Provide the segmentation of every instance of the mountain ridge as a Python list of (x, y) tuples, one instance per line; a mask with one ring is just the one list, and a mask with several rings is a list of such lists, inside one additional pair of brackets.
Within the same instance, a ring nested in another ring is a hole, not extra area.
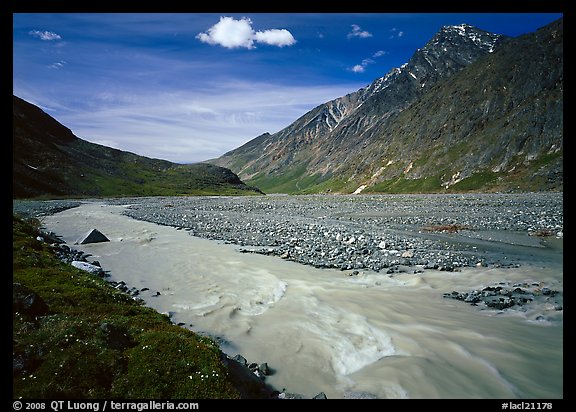
[[(441, 94), (436, 85), (443, 83), (442, 88), (457, 92), (448, 80), (472, 66), (483, 64), (504, 65), (509, 54), (528, 55), (542, 49), (536, 45), (537, 41), (552, 44), (549, 37), (532, 33), (514, 38), (493, 34), (466, 24), (455, 26), (444, 26), (400, 68), (393, 69), (364, 88), (318, 106), (281, 131), (273, 134), (265, 134), (210, 162), (232, 169), (243, 179), (269, 192), (301, 193), (334, 191), (352, 193), (362, 186), (379, 191), (388, 191), (381, 184), (385, 180), (402, 179), (409, 162), (394, 174), (384, 173), (388, 162), (402, 163), (398, 150), (392, 148), (401, 146), (402, 142), (388, 135), (386, 130), (395, 126), (400, 115), (430, 93)], [(443, 191), (454, 186), (447, 177), (433, 176), (429, 174), (408, 177), (410, 187), (393, 189), (411, 191)], [(562, 18), (540, 30), (542, 33), (557, 33), (551, 53), (556, 53), (551, 59), (559, 57), (562, 67)], [(425, 125), (440, 114), (419, 110), (420, 119), (411, 118), (412, 125), (418, 124), (421, 130), (412, 133), (425, 135), (428, 131)], [(491, 190), (510, 189), (511, 184), (470, 185), (472, 190)], [(415, 179), (434, 178), (434, 184), (416, 184)], [(491, 168), (478, 166), (473, 173), (484, 173)], [(458, 87), (474, 90), (475, 84), (463, 85), (459, 80)], [(368, 151), (369, 165), (359, 154)], [(467, 170), (464, 177), (452, 179), (460, 181), (474, 174)], [(525, 79), (530, 79), (534, 74), (524, 70)], [(536, 50), (525, 50), (524, 43), (531, 45)], [(560, 183), (544, 187), (562, 187)], [(534, 66), (533, 71), (538, 72), (542, 68)], [(561, 117), (554, 120), (558, 123), (563, 122)], [(560, 134), (558, 147), (562, 147)], [(503, 82), (495, 78), (491, 82)], [(505, 53), (497, 53), (504, 48)], [(562, 72), (554, 75), (562, 77)], [(470, 107), (471, 113), (477, 109)], [(380, 151), (381, 156), (373, 156)], [(442, 114), (445, 107), (439, 109)]]
[(134, 196), (216, 194), (252, 194), (261, 193), (258, 189), (246, 186), (236, 175), (226, 168), (204, 163), (180, 165), (164, 160), (150, 158), (88, 142), (75, 136), (73, 132), (36, 106), (16, 96), (13, 96), (13, 174), (12, 178), (13, 190), (13, 198), (89, 196)]

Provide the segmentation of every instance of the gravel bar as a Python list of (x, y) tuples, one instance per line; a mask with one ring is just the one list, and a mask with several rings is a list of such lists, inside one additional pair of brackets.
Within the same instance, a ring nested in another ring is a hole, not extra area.
[[(406, 266), (452, 271), (457, 267), (480, 266), (518, 267), (522, 259), (517, 256), (521, 248), (543, 249), (542, 241), (546, 237), (563, 238), (563, 192), (518, 194), (330, 195), (231, 197), (174, 197), (122, 198), (101, 200), (107, 203), (127, 206), (125, 214), (133, 218), (187, 230), (191, 235), (241, 246), (241, 252), (267, 254), (320, 268), (338, 268), (342, 270), (369, 270), (393, 273)], [(51, 213), (79, 205), (80, 201), (20, 202), (14, 201), (14, 209), (29, 215)]]

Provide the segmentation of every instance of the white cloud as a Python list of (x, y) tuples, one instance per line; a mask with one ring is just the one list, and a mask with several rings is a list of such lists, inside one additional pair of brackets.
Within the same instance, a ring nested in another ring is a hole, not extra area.
[(255, 33), (254, 38), (257, 42), (259, 42), (280, 47), (289, 46), (296, 42), (293, 36), (288, 30), (284, 29), (270, 29), (272, 30), (259, 31)]
[(353, 24), (350, 26), (352, 27), (352, 31), (346, 36), (349, 38), (356, 37), (365, 38), (372, 37), (371, 33), (367, 31), (363, 31), (359, 25)]
[[(358, 64), (348, 69), (348, 70), (353, 72), (356, 73), (361, 73), (365, 72), (366, 67), (370, 64), (371, 64), (376, 62), (372, 59), (370, 58), (366, 58), (362, 60), (361, 64)], [(372, 57), (377, 58), (389, 53), (385, 51), (381, 50), (379, 50), (372, 55)]]
[(403, 31), (398, 31), (398, 29), (394, 27), (395, 28), (393, 28), (389, 30), (392, 34), (387, 38), (391, 39), (403, 37), (404, 33)]
[(221, 45), (222, 47), (231, 48), (244, 47), (249, 49), (255, 47), (253, 46), (254, 38), (254, 32), (251, 26), (252, 22), (247, 18), (243, 18), (239, 20), (229, 17), (221, 17), (219, 22), (208, 29), (207, 33), (199, 33), (196, 37), (201, 41), (213, 45)]
[(30, 30), (29, 34), (34, 37), (38, 37), (40, 39), (46, 41), (61, 40), (61, 36), (56, 33), (48, 31)]
[(56, 69), (60, 69), (64, 67), (67, 63), (66, 61), (62, 60), (58, 62), (56, 62), (54, 63), (49, 66), (49, 68)]
[(244, 17), (239, 20), (229, 17), (220, 17), (219, 22), (212, 26), (205, 32), (199, 33), (196, 38), (205, 43), (213, 45), (219, 45), (226, 48), (244, 48), (251, 49), (255, 48), (254, 42), (256, 42), (281, 47), (293, 45), (296, 41), (290, 32), (285, 29), (272, 29), (261, 31), (254, 31), (252, 27), (252, 23), (251, 19)]
[[(16, 88), (14, 94), (43, 108), (50, 108), (48, 112), (82, 139), (153, 158), (158, 158), (183, 163), (196, 162), (218, 157), (265, 132), (274, 133), (287, 126), (307, 112), (320, 104), (359, 89), (364, 84), (291, 86), (248, 82), (231, 79), (227, 82), (215, 82), (208, 87), (195, 90), (168, 90), (164, 89), (132, 90), (119, 87), (111, 88), (85, 98), (82, 103), (88, 105), (89, 111), (75, 100), (61, 101), (62, 97), (60, 93), (55, 100), (48, 96), (34, 94), (27, 89)], [(81, 94), (74, 99), (83, 99)]]

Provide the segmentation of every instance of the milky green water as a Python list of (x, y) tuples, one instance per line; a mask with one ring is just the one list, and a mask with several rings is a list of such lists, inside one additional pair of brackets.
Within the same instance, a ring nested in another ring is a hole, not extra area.
[[(223, 350), (232, 356), (239, 353), (252, 362), (267, 362), (276, 372), (266, 380), (277, 388), (311, 397), (322, 391), (330, 398), (349, 397), (351, 393), (369, 393), (380, 398), (497, 398), (546, 399), (563, 397), (563, 312), (546, 305), (526, 312), (483, 310), (459, 301), (443, 298), (443, 292), (464, 291), (501, 282), (544, 282), (553, 289), (563, 290), (563, 267), (561, 261), (532, 262), (515, 269), (467, 268), (459, 272), (442, 272), (429, 270), (416, 274), (410, 272), (391, 275), (367, 271), (353, 277), (342, 271), (317, 269), (273, 257), (239, 253), (236, 247), (189, 236), (186, 231), (135, 220), (121, 215), (122, 207), (90, 203), (43, 219), (47, 228), (63, 236), (69, 245), (93, 255), (111, 275), (111, 280), (123, 280), (130, 286), (151, 289), (141, 294), (147, 305), (161, 312), (172, 312), (172, 319), (196, 330), (224, 337)], [(77, 246), (71, 244), (92, 227), (107, 235), (112, 242)], [(156, 290), (162, 295), (152, 297)]]

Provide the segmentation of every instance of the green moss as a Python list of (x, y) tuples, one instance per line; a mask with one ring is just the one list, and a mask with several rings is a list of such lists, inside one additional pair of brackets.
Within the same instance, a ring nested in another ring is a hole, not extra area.
[(449, 187), (449, 191), (454, 192), (458, 192), (479, 190), (488, 188), (492, 186), (497, 180), (500, 174), (490, 171), (484, 171), (482, 172), (477, 172), (468, 177), (463, 179), (455, 184)]
[(372, 186), (365, 189), (363, 193), (434, 193), (443, 191), (443, 190), (439, 176), (434, 176), (418, 179), (407, 179), (403, 177), (396, 179), (389, 179)]
[[(170, 323), (168, 317), (140, 304), (99, 278), (60, 262), (53, 256), (49, 247), (35, 239), (37, 234), (35, 227), (14, 215), (13, 222), (13, 280), (31, 289), (45, 301), (49, 308), (48, 315), (32, 319), (20, 313), (13, 314), (13, 354), (15, 367), (13, 371), (13, 398), (21, 398), (187, 398), (240, 398), (239, 393), (221, 362), (218, 347), (208, 339)], [(126, 339), (113, 343), (101, 326), (105, 323), (122, 332)]]
[(127, 352), (127, 372), (120, 377), (115, 383), (113, 395), (131, 398), (147, 398), (151, 392), (162, 398), (172, 397), (181, 398), (188, 398), (192, 392), (195, 398), (234, 398), (238, 395), (228, 387), (227, 382), (228, 372), (220, 362), (220, 355), (218, 349), (211, 342), (207, 342), (185, 331), (151, 331), (140, 334), (138, 345)]
[(532, 171), (536, 171), (541, 168), (548, 165), (553, 163), (563, 158), (563, 149), (553, 153), (549, 153), (543, 154), (539, 156), (533, 161), (529, 165)]
[(259, 188), (266, 193), (283, 193), (294, 194), (306, 188), (303, 179), (307, 178), (306, 174), (307, 163), (303, 163), (295, 167), (280, 175), (260, 173), (245, 183)]
[(306, 189), (301, 191), (302, 194), (331, 193), (351, 193), (356, 189), (358, 185), (354, 182), (349, 182), (346, 176), (334, 176), (313, 185), (308, 186)]

